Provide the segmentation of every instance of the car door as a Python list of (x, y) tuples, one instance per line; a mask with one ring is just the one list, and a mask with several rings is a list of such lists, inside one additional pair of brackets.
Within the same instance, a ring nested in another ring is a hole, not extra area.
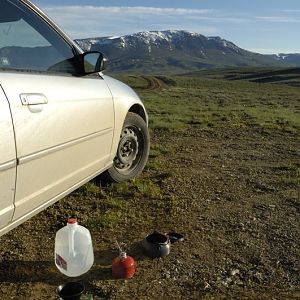
[[(0, 66), (2, 70), (0, 74), (0, 82), (10, 103), (15, 130), (17, 159), (18, 158), (14, 221), (29, 213), (41, 209), (76, 187), (87, 178), (98, 173), (109, 163), (110, 152), (113, 134), (114, 114), (112, 96), (105, 82), (99, 74), (83, 77), (76, 76), (76, 68), (71, 62), (74, 56), (74, 49), (52, 28), (39, 16), (20, 1), (12, 0), (7, 0), (7, 11), (2, 21), (0, 16)], [(11, 18), (7, 17), (10, 13)]]
[(15, 191), (16, 169), (16, 156), (14, 135), (13, 126), (11, 115), (8, 103), (6, 98), (0, 86), (0, 229), (6, 226), (12, 219), (14, 211), (14, 197)]

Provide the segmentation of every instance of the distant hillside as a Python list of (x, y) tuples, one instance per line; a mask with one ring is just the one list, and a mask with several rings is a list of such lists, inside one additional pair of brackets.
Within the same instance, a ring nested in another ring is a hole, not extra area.
[(264, 55), (248, 51), (240, 48), (231, 42), (219, 37), (207, 37), (200, 34), (184, 31), (148, 31), (120, 37), (104, 37), (75, 40), (83, 50), (97, 50), (102, 52), (109, 58), (109, 70), (119, 72), (125, 71), (153, 73), (154, 72), (183, 72), (196, 71), (202, 69), (237, 67), (244, 67), (248, 66), (255, 67), (296, 67), (300, 66), (300, 54), (290, 54)]
[(248, 67), (244, 68), (217, 69), (201, 70), (184, 74), (183, 75), (190, 77), (200, 77), (214, 79), (224, 79), (232, 81), (247, 81), (261, 83), (287, 85), (295, 87), (300, 87), (300, 68), (273, 68), (267, 67), (263, 68)]

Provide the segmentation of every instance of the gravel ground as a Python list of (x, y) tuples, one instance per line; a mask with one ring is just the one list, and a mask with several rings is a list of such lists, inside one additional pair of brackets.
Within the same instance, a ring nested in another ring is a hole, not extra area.
[[(300, 169), (300, 135), (274, 130), (266, 130), (256, 127), (229, 129), (193, 129), (174, 134), (156, 131), (152, 137), (152, 144), (165, 150), (159, 156), (149, 159), (158, 166), (145, 170), (141, 179), (149, 181), (161, 192), (160, 197), (153, 196), (148, 199), (137, 199), (130, 194), (124, 195), (127, 207), (126, 219), (116, 226), (91, 228), (95, 253), (95, 264), (89, 273), (77, 279), (86, 285), (86, 293), (94, 293), (94, 299), (191, 299), (300, 299), (300, 210), (299, 187), (296, 182), (296, 168)], [(69, 280), (58, 272), (54, 265), (53, 253), (55, 232), (63, 225), (67, 215), (74, 211), (82, 220), (93, 219), (97, 206), (94, 199), (79, 192), (75, 192), (4, 236), (0, 238), (0, 299), (56, 299), (55, 290), (58, 285)], [(170, 256), (153, 260), (143, 256), (140, 241), (153, 230), (164, 232), (175, 230), (185, 236), (185, 241), (172, 245)], [(128, 254), (135, 258), (137, 272), (131, 280), (113, 280), (111, 274), (111, 262), (117, 253), (113, 246), (113, 241), (116, 237), (127, 244)], [(112, 187), (102, 187), (103, 193), (109, 193)]]

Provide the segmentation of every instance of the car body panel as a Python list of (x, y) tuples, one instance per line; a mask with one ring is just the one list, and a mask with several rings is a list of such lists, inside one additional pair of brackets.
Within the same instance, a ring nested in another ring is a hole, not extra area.
[(118, 145), (123, 123), (117, 120), (124, 120), (128, 112), (133, 106), (138, 105), (143, 110), (143, 114), (145, 117), (145, 121), (148, 126), (148, 116), (145, 108), (143, 104), (138, 96), (135, 91), (125, 84), (111, 77), (106, 75), (101, 75), (106, 82), (110, 89), (113, 96), (115, 111), (115, 130), (116, 134), (114, 135), (113, 144), (112, 142), (111, 160), (113, 160), (117, 151)]
[[(138, 106), (146, 122), (148, 117), (141, 101), (134, 91), (123, 83), (101, 73), (88, 76), (76, 76), (70, 74), (47, 72), (41, 72), (34, 70), (17, 70), (1, 68), (0, 73), (0, 133), (1, 137), (0, 154), (0, 236), (17, 226), (112, 166), (119, 142), (121, 132), (126, 116), (131, 109)], [(55, 31), (69, 46), (74, 57), (83, 53), (76, 43), (70, 40), (48, 17), (29, 1), (25, 0), (18, 0), (28, 7)]]
[(5, 227), (1, 228), (0, 229), (0, 236), (8, 232), (24, 222), (32, 217), (45, 209), (57, 201), (61, 199), (69, 194), (95, 177), (100, 174), (112, 164), (111, 163), (105, 167), (105, 168), (97, 170), (97, 171), (89, 176), (78, 182), (74, 185), (68, 189), (63, 191), (54, 197), (46, 201), (41, 205), (34, 208), (34, 209), (23, 215), (19, 218), (15, 220), (8, 223)]
[[(46, 199), (50, 199), (96, 171), (104, 168), (109, 161), (114, 127), (114, 113), (112, 96), (104, 80), (99, 77), (82, 78), (67, 76), (38, 75), (23, 73), (1, 73), (0, 82), (10, 102), (12, 116), (14, 120), (18, 163), (17, 186), (15, 201), (15, 212), (13, 220), (17, 219), (29, 211), (42, 204)], [(44, 104), (23, 105), (20, 95), (44, 95), (48, 102)]]
[(0, 190), (1, 194), (0, 209), (0, 228), (6, 225), (12, 218), (14, 211), (14, 197), (15, 191), (16, 169), (16, 160), (15, 141), (14, 134), (13, 125), (8, 102), (2, 89), (0, 85), (0, 135), (1, 139), (0, 146)]

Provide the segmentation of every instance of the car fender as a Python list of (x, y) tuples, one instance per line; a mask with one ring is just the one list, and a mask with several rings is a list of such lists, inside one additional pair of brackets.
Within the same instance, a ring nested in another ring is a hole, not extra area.
[(112, 145), (111, 154), (111, 160), (112, 162), (117, 152), (121, 131), (127, 114), (130, 111), (138, 113), (145, 121), (148, 127), (148, 116), (145, 108), (142, 102), (139, 97), (134, 90), (125, 84), (120, 81), (113, 78), (109, 76), (101, 74), (102, 78), (104, 79), (110, 90), (112, 94), (114, 105), (114, 123), (115, 127), (113, 140)]

